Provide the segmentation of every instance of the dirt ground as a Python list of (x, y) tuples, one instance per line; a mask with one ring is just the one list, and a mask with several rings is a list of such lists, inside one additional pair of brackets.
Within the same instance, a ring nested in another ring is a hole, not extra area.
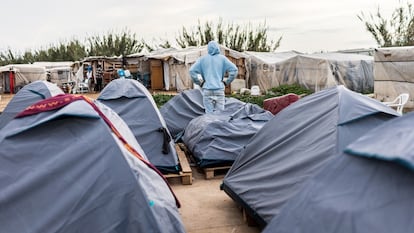
[[(260, 233), (259, 227), (249, 226), (243, 219), (242, 212), (237, 205), (224, 191), (220, 190), (220, 185), (224, 177), (224, 173), (211, 179), (205, 179), (205, 174), (195, 167), (191, 167), (193, 179), (191, 185), (183, 185), (180, 178), (167, 179), (181, 204), (179, 211), (186, 229), (187, 233)], [(14, 95), (2, 94), (0, 101), (0, 112), (2, 112)], [(89, 98), (96, 99), (99, 93), (83, 94)]]
[(182, 206), (179, 210), (182, 217), (183, 222), (188, 233), (259, 233), (260, 229), (257, 227), (247, 225), (243, 218), (242, 212), (234, 201), (223, 191), (220, 188), (224, 174), (211, 179), (205, 179), (205, 175), (195, 167), (192, 167), (193, 181), (191, 185), (182, 185), (179, 179), (175, 180), (169, 179), (170, 183)]

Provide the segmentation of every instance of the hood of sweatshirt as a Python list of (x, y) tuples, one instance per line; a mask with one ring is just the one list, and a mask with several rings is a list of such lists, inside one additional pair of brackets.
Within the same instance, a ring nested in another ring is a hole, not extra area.
[(216, 41), (210, 41), (208, 44), (208, 53), (209, 55), (213, 55), (220, 54), (220, 50), (219, 45)]

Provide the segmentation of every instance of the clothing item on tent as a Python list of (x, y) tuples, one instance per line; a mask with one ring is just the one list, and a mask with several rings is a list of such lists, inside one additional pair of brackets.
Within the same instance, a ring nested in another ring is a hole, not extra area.
[(225, 114), (207, 114), (197, 117), (190, 121), (186, 128), (182, 139), (184, 143), (192, 153), (199, 167), (204, 168), (211, 167), (228, 166), (232, 164), (243, 148), (254, 134), (273, 117), (273, 114), (254, 104), (246, 103), (231, 115)]
[(245, 209), (248, 214), (262, 226), (266, 225), (271, 219), (279, 214), (283, 205), (293, 196), (298, 193), (304, 182), (322, 167), (328, 161), (333, 158), (349, 144), (371, 129), (392, 118), (400, 116), (396, 111), (376, 100), (349, 90), (343, 86), (337, 86), (314, 93), (301, 99), (277, 114), (253, 136), (245, 148), (237, 158), (223, 180), (222, 189)]
[(27, 108), (0, 131), (0, 205), (0, 223), (3, 232), (120, 232), (185, 232), (177, 208), (179, 204), (174, 194), (160, 172), (148, 162), (145, 154), (127, 125), (118, 115), (105, 105), (80, 96), (66, 95), (59, 95), (36, 103)]
[(35, 81), (26, 85), (16, 93), (7, 105), (3, 111), (0, 115), (0, 130), (20, 112), (22, 111), (27, 107), (37, 102), (59, 94), (64, 94), (64, 92), (56, 85), (47, 81), (42, 81), (38, 80), (40, 81)]
[(263, 107), (264, 109), (269, 111), (275, 115), (276, 114), (291, 104), (299, 100), (299, 95), (292, 93), (290, 93), (282, 96), (274, 97), (263, 100)]
[[(198, 89), (193, 89), (184, 91), (177, 95), (172, 98), (160, 108), (160, 113), (164, 118), (166, 122), (168, 128), (175, 141), (181, 140), (185, 129), (191, 120), (197, 117), (205, 114), (203, 103), (203, 99), (202, 92)], [(225, 97), (225, 110), (215, 114), (223, 114), (230, 115), (242, 107), (245, 103), (239, 100), (229, 97)]]
[(356, 233), (371, 232), (386, 233), (390, 232), (397, 233), (411, 232), (413, 228), (412, 219), (412, 214), (414, 203), (414, 160), (412, 154), (412, 139), (414, 135), (414, 114), (410, 113), (400, 117), (396, 118), (380, 125), (362, 136), (357, 140), (346, 147), (345, 152), (341, 153), (325, 165), (316, 175), (309, 179), (297, 195), (291, 198), (282, 209), (279, 215), (271, 220), (264, 232), (297, 233), (313, 232), (324, 233), (332, 232), (345, 233)]
[(160, 113), (152, 96), (146, 88), (138, 81), (131, 79), (117, 79), (110, 82), (102, 91), (98, 97), (97, 100), (114, 110), (125, 122), (131, 130), (148, 157), (149, 161), (157, 167), (162, 173), (178, 173), (180, 170), (177, 153), (175, 148), (175, 144), (167, 128), (165, 121)]

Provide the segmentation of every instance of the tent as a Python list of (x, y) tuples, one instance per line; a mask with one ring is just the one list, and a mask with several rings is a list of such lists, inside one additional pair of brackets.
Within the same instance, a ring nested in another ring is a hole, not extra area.
[(392, 118), (400, 115), (394, 110), (376, 100), (352, 91), (342, 86), (336, 86), (315, 93), (305, 97), (290, 105), (277, 114), (253, 136), (245, 148), (237, 158), (223, 180), (222, 187), (228, 195), (245, 208), (246, 212), (262, 226), (266, 225), (273, 217), (278, 215), (281, 207), (295, 194), (309, 177), (317, 171), (339, 151), (370, 129)]
[(304, 54), (292, 51), (275, 53), (259, 52), (245, 52), (250, 56), (251, 64), (250, 85), (259, 85), (261, 90), (268, 90), (283, 84), (298, 84), (312, 91), (318, 91), (330, 87), (338, 85), (343, 85), (351, 90), (362, 93), (369, 93), (373, 92), (374, 81), (373, 72), (373, 60), (372, 56), (334, 52), (326, 53)]
[(116, 113), (104, 105), (81, 96), (59, 95), (34, 104), (20, 114), (0, 131), (0, 213), (0, 223), (2, 231), (11, 233), (16, 232), (123, 232), (185, 232), (177, 208), (179, 204), (167, 183), (159, 172), (147, 160), (129, 128)]
[(363, 233), (367, 232), (386, 233), (390, 232), (397, 233), (411, 232), (414, 227), (412, 213), (414, 204), (414, 161), (412, 145), (414, 114), (410, 113), (384, 123), (360, 137), (359, 139), (352, 143), (342, 152), (328, 163), (314, 176), (304, 186), (295, 197), (288, 201), (282, 210), (280, 215), (272, 219), (264, 231), (266, 233), (274, 232), (287, 233), (315, 232), (322, 233), (334, 232), (341, 233)]
[(0, 88), (2, 93), (16, 93), (22, 88), (26, 85), (37, 80), (46, 80), (46, 70), (44, 67), (31, 64), (12, 64), (0, 67)]
[(197, 117), (189, 122), (186, 128), (182, 139), (184, 143), (192, 153), (197, 162), (197, 165), (202, 168), (211, 167), (228, 166), (232, 164), (239, 154), (242, 149), (254, 134), (273, 117), (273, 114), (254, 104), (247, 103), (231, 114), (207, 114)]
[(99, 101), (113, 109), (127, 124), (147, 155), (151, 163), (164, 173), (178, 173), (180, 170), (174, 142), (167, 128), (165, 121), (160, 113), (152, 96), (146, 88), (138, 81), (131, 79), (117, 79), (110, 82), (101, 92), (97, 99)]
[[(172, 98), (162, 106), (161, 105), (160, 112), (165, 120), (168, 128), (171, 134), (175, 140), (181, 139), (185, 129), (191, 120), (197, 117), (201, 116), (205, 114), (205, 109), (204, 111), (202, 92), (198, 89), (190, 89), (182, 92)], [(225, 97), (225, 110), (220, 113), (230, 115), (242, 107), (245, 103), (234, 98), (230, 97)]]
[(59, 94), (63, 94), (63, 91), (58, 87), (56, 85), (46, 81), (35, 81), (25, 86), (19, 91), (15, 94), (3, 111), (0, 115), (0, 130), (20, 112), (22, 111), (27, 107), (39, 101)]
[[(393, 100), (402, 93), (409, 93), (412, 98), (414, 95), (414, 63), (413, 59), (414, 53), (414, 46), (407, 46), (405, 47), (391, 47), (375, 49), (374, 54), (374, 90), (375, 98), (384, 102), (388, 102)], [(414, 102), (411, 97), (404, 107), (411, 109), (414, 108)]]

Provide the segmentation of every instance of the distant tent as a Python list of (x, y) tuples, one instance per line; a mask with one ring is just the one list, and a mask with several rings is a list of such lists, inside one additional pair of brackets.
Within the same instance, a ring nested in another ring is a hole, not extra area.
[(266, 233), (276, 232), (285, 233), (302, 233), (309, 232), (328, 233), (332, 232), (343, 233), (363, 233), (367, 232), (386, 233), (401, 233), (412, 232), (414, 227), (412, 214), (414, 203), (414, 166), (413, 147), (414, 129), (413, 125), (414, 117), (413, 112), (389, 121), (370, 131), (351, 144), (341, 153), (324, 166), (321, 170), (307, 182), (297, 195), (287, 202), (280, 214), (271, 221), (264, 231)]
[(22, 88), (26, 85), (32, 82), (39, 80), (46, 80), (47, 78), (46, 70), (43, 66), (39, 66), (31, 64), (11, 64), (0, 67), (0, 87), (1, 87), (0, 91), (3, 93), (11, 93), (15, 94)]
[[(170, 131), (172, 136), (176, 139), (181, 138), (181, 137), (190, 121), (197, 117), (205, 114), (203, 103), (202, 92), (198, 89), (194, 89), (181, 92), (180, 94), (175, 96), (162, 106), (160, 109), (161, 114), (164, 118), (166, 122), (167, 126)], [(234, 98), (226, 97), (225, 109), (226, 110), (222, 113), (230, 115), (242, 107), (245, 103)]]
[(194, 157), (197, 161), (197, 165), (203, 168), (210, 167), (227, 166), (232, 164), (243, 148), (254, 134), (273, 117), (273, 114), (254, 104), (246, 103), (230, 115), (222, 114), (206, 114), (198, 117), (190, 121), (186, 128), (182, 140), (191, 152)]
[(387, 120), (399, 115), (397, 112), (376, 100), (349, 90), (342, 86), (337, 86), (320, 91), (305, 97), (290, 105), (278, 114), (258, 131), (235, 161), (224, 179), (222, 187), (227, 194), (246, 209), (247, 213), (255, 219), (261, 226), (265, 226), (273, 217), (278, 215), (282, 206), (299, 191), (305, 181), (318, 170), (337, 153), (341, 151), (350, 143), (369, 130)]
[(39, 101), (59, 94), (63, 94), (63, 91), (56, 85), (46, 81), (35, 81), (25, 86), (19, 91), (15, 94), (3, 111), (0, 115), (0, 130), (20, 112), (22, 111), (27, 107)]
[[(177, 207), (179, 205), (167, 183), (155, 168), (151, 167), (129, 128), (115, 112), (98, 102), (94, 105), (84, 97), (77, 97), (70, 95), (60, 95), (37, 103), (26, 111), (27, 115), (14, 119), (0, 131), (0, 178), (0, 223), (2, 231), (11, 233), (18, 232), (123, 232), (185, 232)], [(46, 110), (40, 106), (49, 103), (58, 103)]]
[(174, 142), (167, 128), (166, 124), (155, 103), (152, 96), (145, 87), (138, 81), (131, 79), (117, 79), (110, 82), (102, 91), (98, 97), (97, 100), (103, 103), (115, 111), (126, 123), (134, 134), (136, 138), (148, 157), (151, 163), (164, 173), (178, 173), (180, 170)]

